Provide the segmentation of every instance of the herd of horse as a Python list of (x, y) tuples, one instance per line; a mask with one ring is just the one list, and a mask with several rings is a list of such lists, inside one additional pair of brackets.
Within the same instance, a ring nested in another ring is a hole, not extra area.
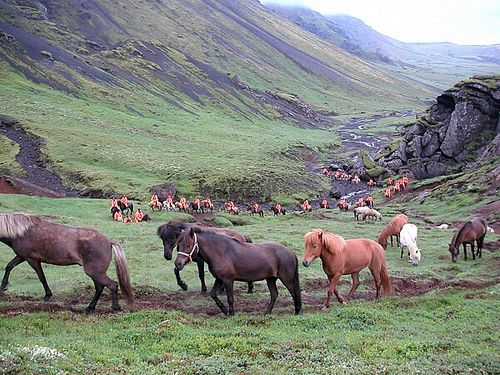
[[(234, 315), (234, 281), (248, 282), (248, 291), (252, 293), (254, 281), (266, 280), (271, 295), (267, 313), (271, 313), (278, 294), (276, 283), (278, 279), (283, 283), (293, 299), (295, 313), (299, 314), (302, 308), (298, 258), (292, 251), (275, 242), (253, 243), (249, 238), (229, 229), (207, 227), (175, 221), (159, 226), (156, 232), (163, 242), (165, 260), (171, 260), (173, 249), (177, 246), (177, 255), (174, 263), (177, 282), (183, 290), (187, 290), (187, 285), (180, 277), (180, 272), (188, 262), (197, 262), (203, 292), (207, 290), (204, 278), (204, 263), (216, 280), (210, 293), (216, 304), (224, 314)], [(0, 293), (6, 289), (12, 269), (25, 261), (33, 268), (44, 288), (46, 302), (53, 296), (40, 263), (60, 265), (81, 265), (86, 273), (93, 281), (95, 288), (94, 296), (85, 312), (93, 312), (105, 286), (111, 291), (112, 310), (121, 310), (118, 300), (118, 286), (132, 310), (134, 302), (134, 293), (130, 280), (126, 258), (121, 246), (94, 229), (73, 227), (49, 221), (41, 217), (19, 213), (9, 214), (0, 214), (0, 241), (12, 248), (16, 256), (7, 264), (0, 288)], [(389, 295), (391, 287), (385, 260), (385, 250), (389, 238), (396, 237), (396, 241), (408, 247), (412, 262), (421, 257), (416, 243), (416, 226), (409, 224), (406, 216), (401, 214), (395, 216), (379, 235), (378, 242), (371, 239), (345, 239), (340, 236), (317, 228), (304, 235), (305, 251), (302, 261), (303, 266), (308, 267), (316, 258), (320, 258), (329, 281), (327, 296), (324, 302), (324, 309), (329, 307), (332, 294), (343, 304), (346, 299), (337, 291), (337, 282), (342, 275), (351, 274), (352, 286), (346, 298), (351, 298), (359, 285), (359, 272), (368, 267), (375, 281), (376, 297), (380, 296), (382, 287), (384, 295)], [(475, 218), (460, 225), (454, 234), (449, 248), (453, 262), (457, 261), (460, 244), (464, 246), (464, 259), (466, 259), (466, 244), (471, 245), (472, 255), (481, 257), (484, 238), (488, 228), (485, 219)], [(108, 277), (106, 273), (114, 254), (118, 283)], [(228, 307), (219, 299), (218, 295), (225, 288)], [(477, 243), (477, 253), (473, 250)]]

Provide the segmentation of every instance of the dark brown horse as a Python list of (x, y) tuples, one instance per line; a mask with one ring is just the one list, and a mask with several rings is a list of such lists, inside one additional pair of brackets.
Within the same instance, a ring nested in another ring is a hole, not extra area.
[[(164, 248), (164, 256), (166, 260), (172, 260), (172, 252), (179, 236), (184, 230), (191, 228), (195, 224), (182, 222), (177, 220), (173, 220), (164, 225), (159, 226), (157, 230), (157, 234), (162, 240)], [(225, 228), (219, 228), (211, 227), (206, 229), (229, 237), (241, 242), (252, 242), (250, 238), (232, 230)], [(205, 263), (202, 258), (197, 258), (195, 262), (197, 263), (199, 279), (200, 279), (202, 292), (206, 292), (207, 288), (205, 282), (205, 274), (204, 265)], [(176, 277), (177, 283), (185, 292), (188, 288), (188, 285), (181, 279), (179, 270), (174, 267), (174, 272)], [(253, 293), (253, 282), (248, 282), (248, 293)]]
[(117, 203), (119, 207), (122, 212), (122, 214), (125, 214), (126, 210), (132, 217), (134, 211), (133, 204), (132, 202), (128, 202), (127, 206), (125, 206), (125, 204), (119, 200), (118, 199)]
[(464, 223), (460, 226), (453, 236), (451, 243), (449, 245), (449, 250), (452, 256), (452, 261), (456, 262), (458, 258), (460, 244), (463, 244), (464, 254), (464, 260), (467, 260), (466, 244), (471, 244), (471, 252), (474, 260), (475, 260), (474, 241), (477, 243), (477, 254), (481, 259), (484, 239), (488, 226), (486, 221), (482, 218), (477, 217)]
[(45, 290), (45, 301), (50, 300), (52, 293), (47, 283), (41, 264), (46, 263), (58, 265), (72, 265), (77, 264), (83, 266), (84, 272), (93, 280), (95, 287), (95, 295), (86, 309), (87, 313), (93, 311), (105, 286), (112, 291), (112, 310), (121, 310), (117, 300), (118, 283), (108, 277), (106, 273), (114, 252), (116, 269), (120, 287), (127, 300), (128, 304), (132, 306), (134, 298), (134, 293), (130, 285), (129, 274), (125, 255), (119, 244), (115, 243), (99, 232), (90, 228), (77, 228), (50, 222), (40, 217), (23, 214), (1, 214), (0, 219), (0, 241), (12, 248), (16, 255), (8, 264), (0, 287), (0, 291), (4, 291), (7, 287), (10, 273), (14, 267), (26, 261), (35, 271)]
[[(298, 260), (295, 254), (280, 244), (271, 242), (257, 244), (243, 243), (219, 234), (196, 227), (192, 227), (180, 234), (177, 244), (178, 248), (178, 254), (175, 261), (176, 268), (180, 270), (189, 262), (201, 257), (208, 265), (210, 271), (215, 278), (215, 282), (211, 291), (211, 295), (217, 305), (224, 314), (234, 315), (234, 304), (233, 287), (234, 281), (256, 281), (266, 279), (271, 295), (271, 299), (266, 313), (271, 313), (278, 295), (276, 283), (278, 277), (293, 297), (296, 315), (300, 312), (302, 307), (298, 268)], [(229, 308), (224, 305), (217, 296), (217, 292), (223, 284), (225, 286)]]

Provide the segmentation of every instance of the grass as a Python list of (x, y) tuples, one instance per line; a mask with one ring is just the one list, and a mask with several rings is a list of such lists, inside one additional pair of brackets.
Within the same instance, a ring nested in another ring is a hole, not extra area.
[[(47, 279), (54, 293), (53, 303), (73, 304), (82, 314), (66, 311), (51, 313), (42, 312), (0, 317), (0, 364), (6, 373), (62, 372), (105, 373), (162, 373), (169, 372), (192, 373), (343, 373), (494, 373), (500, 370), (498, 327), (500, 306), (497, 271), (500, 261), (496, 253), (485, 250), (481, 260), (452, 263), (446, 246), (453, 232), (437, 230), (411, 215), (409, 220), (420, 226), (418, 244), (424, 257), (418, 267), (412, 267), (405, 259), (401, 260), (397, 249), (388, 248), (386, 255), (390, 277), (413, 280), (421, 286), (431, 279), (451, 286), (416, 297), (391, 296), (377, 301), (366, 300), (375, 291), (363, 284), (357, 291), (359, 298), (343, 306), (335, 302), (327, 312), (317, 312), (326, 293), (317, 281), (326, 279), (319, 260), (308, 268), (300, 267), (303, 296), (319, 305), (304, 304), (304, 314), (294, 317), (291, 299), (280, 284), (280, 304), (271, 316), (244, 311), (254, 301), (267, 301), (269, 295), (264, 283), (257, 283), (255, 295), (246, 295), (244, 284), (237, 284), (235, 297), (237, 309), (235, 317), (205, 315), (203, 311), (214, 311), (215, 305), (210, 297), (200, 295), (195, 267), (189, 266), (182, 272), (190, 287), (184, 304), (173, 310), (156, 309), (108, 315), (109, 302), (100, 300), (96, 314), (85, 316), (83, 310), (93, 294), (91, 281), (79, 267), (44, 266)], [(110, 221), (107, 200), (55, 199), (9, 195), (1, 195), (0, 212), (24, 211), (44, 215), (60, 223), (95, 227), (122, 245), (126, 252), (133, 285), (139, 296), (178, 292), (171, 265), (162, 258), (161, 241), (155, 235), (155, 227), (179, 215), (155, 212), (151, 223), (124, 225)], [(341, 213), (336, 210), (318, 210), (305, 215), (266, 216), (262, 219), (243, 214), (239, 219), (237, 230), (252, 237), (254, 241), (275, 240), (285, 245), (301, 258), (304, 250), (303, 234), (313, 228), (320, 227), (348, 238), (365, 237), (375, 238), (388, 219), (402, 208), (395, 205), (379, 208), (385, 216), (384, 222), (352, 222), (352, 213)], [(32, 269), (23, 263), (12, 272), (7, 296), (31, 297), (22, 303), (30, 305), (41, 300), (43, 290)], [(452, 288), (465, 282), (481, 284), (487, 282), (496, 284), (476, 291)], [(10, 249), (1, 244), (0, 263), (3, 268), (13, 255)], [(430, 205), (421, 209), (433, 212), (441, 208)], [(222, 223), (234, 217), (220, 213)], [(361, 280), (371, 279), (366, 270), (361, 273)], [(340, 285), (341, 293), (347, 293), (349, 285)], [(486, 238), (487, 243), (498, 237), (489, 233)], [(0, 301), (2, 308), (14, 302)], [(194, 308), (202, 312), (196, 314), (188, 313)], [(111, 267), (109, 275), (115, 277)]]

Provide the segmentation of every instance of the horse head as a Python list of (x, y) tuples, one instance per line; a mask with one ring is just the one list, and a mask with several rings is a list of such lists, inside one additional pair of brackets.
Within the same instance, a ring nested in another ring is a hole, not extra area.
[(198, 240), (196, 232), (194, 227), (190, 227), (190, 229), (182, 232), (179, 236), (177, 243), (177, 250), (178, 248), (177, 256), (175, 262), (175, 268), (179, 271), (181, 271), (185, 265), (195, 259), (198, 254), (199, 250)]
[(162, 239), (164, 250), (164, 256), (166, 260), (172, 260), (172, 252), (176, 244), (178, 237), (187, 226), (187, 223), (177, 222), (170, 222), (170, 223), (162, 225), (157, 229), (157, 235)]
[(302, 262), (305, 267), (308, 267), (315, 259), (321, 255), (322, 247), (323, 249), (322, 238), (323, 232), (320, 230), (313, 230), (305, 235), (304, 238), (306, 250), (305, 251)]
[(451, 254), (452, 260), (453, 262), (457, 262), (458, 257), (459, 253), (459, 250), (457, 246), (455, 245), (449, 244), (449, 249), (448, 249)]

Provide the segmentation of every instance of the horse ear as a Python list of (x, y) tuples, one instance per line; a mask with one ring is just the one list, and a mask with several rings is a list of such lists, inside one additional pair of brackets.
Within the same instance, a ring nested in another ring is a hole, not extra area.
[(319, 231), (318, 236), (319, 239), (321, 240), (323, 236), (323, 231)]
[(194, 227), (190, 227), (190, 233), (189, 231), (190, 237), (194, 237), (195, 232)]

